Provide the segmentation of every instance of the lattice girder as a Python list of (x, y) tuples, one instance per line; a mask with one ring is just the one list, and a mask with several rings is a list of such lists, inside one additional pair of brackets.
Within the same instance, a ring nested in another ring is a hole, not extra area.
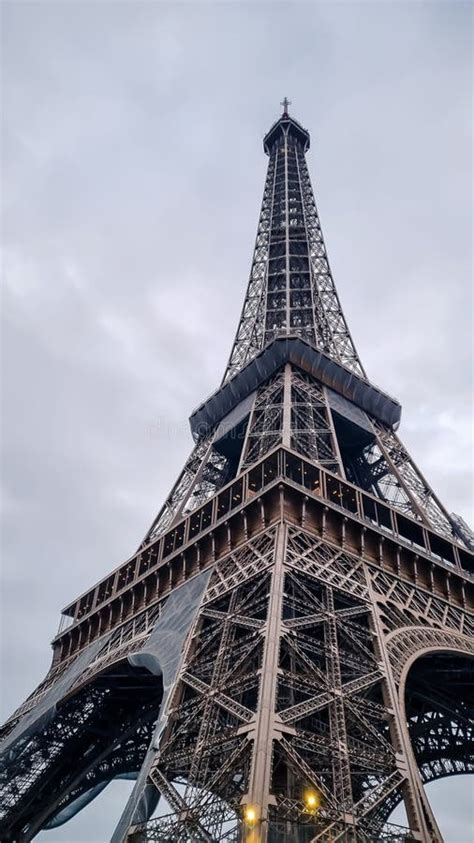
[[(319, 381), (289, 362), (257, 389), (235, 427), (230, 426), (227, 435), (234, 443), (232, 453), (222, 448), (222, 425), (218, 425), (212, 434), (196, 446), (181, 475), (146, 538), (143, 546), (160, 536), (181, 518), (206, 503), (234, 476), (249, 468), (278, 445), (282, 443), (330, 472), (347, 478), (357, 486), (368, 491), (385, 503), (450, 539), (460, 539), (452, 520), (417, 468), (395, 432), (358, 408), (355, 422), (349, 418), (355, 406), (340, 396), (335, 404), (332, 392)], [(341, 412), (346, 412), (346, 418), (342, 419)]]
[[(237, 333), (222, 386), (190, 416), (195, 445), (175, 485), (135, 554), (66, 608), (53, 647), (53, 663), (46, 678), (6, 723), (0, 734), (7, 748), (0, 768), (1, 840), (28, 842), (41, 828), (52, 826), (118, 774), (139, 774), (113, 838), (113, 843), (177, 840), (244, 843), (416, 841), (441, 843), (441, 836), (423, 788), (423, 781), (473, 770), (474, 738), (468, 713), (472, 683), (472, 586), (474, 538), (460, 517), (448, 515), (397, 435), (400, 405), (368, 381), (354, 346), (333, 281), (306, 162), (309, 134), (287, 114), (286, 110), (264, 139), (269, 161), (248, 288)], [(401, 798), (405, 803), (410, 829), (391, 827), (386, 820)], [(149, 819), (159, 798), (161, 817)]]
[(342, 311), (330, 269), (305, 157), (307, 141), (303, 134), (294, 130), (295, 122), (283, 118), (272, 138), (268, 168), (248, 289), (240, 322), (224, 379), (228, 380), (275, 337), (290, 334), (300, 336), (326, 351), (353, 371), (363, 374), (363, 369), (357, 354)]
[[(155, 761), (162, 774), (182, 779), (187, 809), (205, 828), (209, 828), (208, 806), (202, 795), (215, 788), (216, 796), (234, 810), (233, 832), (253, 841), (256, 829), (235, 831), (248, 805), (255, 812), (261, 840), (284, 822), (296, 839), (305, 839), (306, 828), (316, 840), (337, 832), (336, 840), (367, 833), (370, 840), (383, 833), (388, 814), (405, 794), (411, 815), (413, 839), (441, 839), (410, 757), (404, 761), (404, 746), (395, 723), (393, 707), (399, 704), (395, 697), (388, 703), (390, 681), (380, 660), (380, 651), (386, 648), (385, 637), (369, 597), (373, 590), (370, 574), (347, 556), (343, 559), (326, 543), (299, 528), (283, 526), (266, 534), (273, 536), (274, 562), (269, 570), (267, 554), (260, 572), (243, 568), (234, 589), (223, 591), (223, 598), (215, 589), (222, 580), (218, 564), (209, 585), (211, 600), (204, 598), (201, 621), (185, 657), (182, 676), (170, 714), (168, 733)], [(198, 695), (190, 706), (181, 695), (191, 673), (196, 677), (204, 672), (209, 684), (192, 684)], [(228, 770), (233, 758), (240, 789), (230, 795), (220, 769)], [(341, 560), (330, 583), (315, 572), (315, 562), (320, 561), (324, 569), (335, 556)], [(432, 764), (441, 764), (446, 751), (445, 730), (440, 732), (437, 746), (431, 741)], [(196, 734), (196, 743), (186, 744), (187, 754), (176, 754), (174, 732), (184, 739)], [(318, 794), (318, 811), (312, 816), (304, 799), (309, 788)], [(235, 628), (241, 624), (243, 640), (237, 658), (233, 660)], [(210, 777), (207, 746), (218, 752), (219, 763)], [(160, 839), (160, 821), (152, 821), (149, 840)], [(274, 713), (267, 720), (260, 709), (264, 698)], [(172, 770), (175, 759), (186, 760), (187, 769)], [(220, 633), (209, 636), (209, 624), (219, 625)], [(259, 753), (259, 743), (264, 740), (267, 762)], [(235, 665), (235, 677), (224, 668), (224, 664)], [(262, 795), (262, 781), (268, 781), (268, 793)], [(352, 565), (351, 578), (344, 571), (344, 565)], [(173, 829), (179, 833), (180, 825), (175, 815)], [(280, 576), (277, 556), (283, 552)], [(215, 839), (225, 839), (223, 826)], [(270, 670), (269, 658), (278, 659)], [(244, 756), (247, 762), (244, 773), (241, 763)], [(142, 833), (148, 836), (148, 826), (142, 826)], [(413, 734), (414, 746), (421, 739)]]

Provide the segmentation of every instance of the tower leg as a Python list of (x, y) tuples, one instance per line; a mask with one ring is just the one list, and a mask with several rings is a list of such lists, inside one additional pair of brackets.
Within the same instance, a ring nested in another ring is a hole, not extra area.
[(392, 712), (389, 722), (391, 739), (397, 753), (398, 767), (404, 778), (403, 797), (409, 826), (416, 839), (428, 843), (443, 843), (443, 838), (437, 824), (423, 786), (416, 762), (413, 755), (408, 734), (403, 720), (405, 715), (404, 708), (400, 703), (385, 642), (385, 637), (381, 620), (381, 613), (374, 593), (371, 587), (370, 576), (368, 573), (369, 590), (371, 594), (373, 603), (373, 609), (375, 648), (381, 661), (386, 679), (383, 685), (383, 692), (387, 708)]
[(268, 838), (269, 806), (273, 801), (270, 790), (273, 742), (281, 733), (275, 711), (282, 612), (284, 576), (285, 539), (286, 533), (285, 527), (282, 523), (278, 529), (274, 567), (272, 573), (262, 666), (261, 670), (260, 701), (249, 737), (253, 737), (253, 746), (248, 793), (244, 799), (245, 843), (266, 843)]

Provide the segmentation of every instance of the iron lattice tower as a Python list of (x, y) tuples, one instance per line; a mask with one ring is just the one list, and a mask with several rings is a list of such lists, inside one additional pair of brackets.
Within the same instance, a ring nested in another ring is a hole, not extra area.
[[(112, 841), (183, 841), (438, 841), (442, 839), (422, 786), (425, 781), (473, 770), (473, 742), (469, 695), (472, 691), (472, 535), (462, 520), (447, 513), (397, 437), (401, 406), (368, 380), (353, 344), (332, 278), (306, 162), (310, 134), (289, 115), (286, 99), (283, 113), (263, 140), (269, 161), (249, 283), (236, 337), (222, 384), (190, 417), (195, 446), (174, 488), (134, 556), (64, 609), (49, 674), (4, 726), (1, 774), (1, 841), (30, 841), (40, 829), (57, 826), (89, 801), (115, 776), (137, 776)], [(403, 798), (410, 829), (390, 827), (386, 820)]]

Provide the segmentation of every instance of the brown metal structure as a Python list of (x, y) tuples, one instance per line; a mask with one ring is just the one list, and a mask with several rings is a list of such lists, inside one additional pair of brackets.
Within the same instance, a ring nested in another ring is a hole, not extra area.
[[(462, 520), (447, 513), (397, 436), (401, 406), (367, 379), (345, 320), (330, 270), (306, 162), (310, 134), (289, 115), (286, 97), (283, 113), (263, 140), (269, 162), (250, 278), (238, 330), (222, 384), (190, 417), (195, 446), (172, 492), (134, 556), (65, 609), (61, 628), (53, 643), (53, 662), (47, 677), (3, 727), (1, 841), (25, 841), (69, 818), (116, 776), (136, 775), (135, 785), (112, 841), (236, 841), (278, 843), (285, 841), (442, 841), (422, 784), (438, 777), (473, 771), (472, 535)], [(404, 799), (410, 828), (387, 825), (392, 809)]]

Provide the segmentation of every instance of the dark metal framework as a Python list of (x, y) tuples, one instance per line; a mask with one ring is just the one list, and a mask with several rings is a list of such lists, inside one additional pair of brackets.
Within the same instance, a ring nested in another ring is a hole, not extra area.
[(275, 337), (291, 334), (304, 338), (358, 374), (364, 374), (342, 311), (331, 273), (305, 157), (310, 142), (309, 135), (297, 122), (284, 115), (267, 134), (264, 144), (269, 162), (249, 284), (239, 325), (224, 380), (233, 376)]
[[(196, 444), (171, 493), (134, 556), (64, 610), (48, 676), (3, 727), (4, 752), (0, 769), (0, 828), (3, 841), (27, 841), (81, 808), (117, 775), (138, 776), (134, 789), (112, 841), (244, 841), (258, 843), (337, 841), (442, 841), (422, 783), (439, 777), (473, 771), (472, 534), (461, 519), (448, 515), (394, 432), (400, 407), (368, 382), (346, 324), (331, 275), (305, 158), (310, 136), (288, 113), (285, 99), (284, 112), (263, 141), (269, 162), (248, 290), (228, 366), (220, 389), (191, 417)], [(404, 799), (409, 829), (387, 824), (392, 809)], [(170, 664), (174, 620), (181, 621), (178, 657)], [(160, 817), (151, 818), (159, 798)]]

